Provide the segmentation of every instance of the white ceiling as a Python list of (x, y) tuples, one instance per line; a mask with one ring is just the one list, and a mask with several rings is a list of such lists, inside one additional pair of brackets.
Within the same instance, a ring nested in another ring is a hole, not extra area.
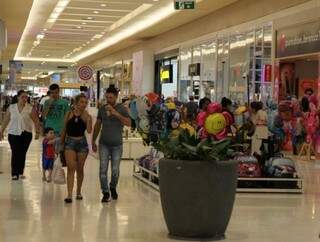
[[(34, 0), (34, 4), (29, 18), (28, 23), (16, 54), (15, 59), (30, 60), (58, 61), (73, 62), (81, 59), (89, 55), (91, 49), (104, 42), (110, 37), (111, 33), (119, 29), (143, 15), (150, 12), (150, 10), (154, 11), (168, 3), (172, 4), (172, 0), (112, 0), (108, 1), (86, 0)], [(90, 51), (87, 55), (83, 53)]]
[[(70, 68), (77, 62), (87, 62), (117, 50), (153, 37), (215, 11), (238, 0), (197, 0), (197, 8), (193, 11), (175, 11), (173, 7), (173, 0), (44, 0), (33, 0), (32, 10), (26, 5), (25, 11), (30, 11), (27, 23), (21, 18), (20, 25), (25, 27), (16, 52), (11, 49), (12, 58), (24, 61), (23, 76), (37, 75), (40, 70), (57, 72), (62, 70), (56, 67), (63, 65)], [(0, 0), (9, 3), (7, 9), (24, 8), (20, 0)], [(8, 10), (9, 22), (20, 20)]]

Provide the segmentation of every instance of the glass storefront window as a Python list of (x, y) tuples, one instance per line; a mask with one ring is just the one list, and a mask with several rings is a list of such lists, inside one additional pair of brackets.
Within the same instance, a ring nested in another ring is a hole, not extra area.
[(201, 73), (202, 71), (201, 77), (202, 83), (201, 88), (201, 92), (200, 96), (203, 97), (207, 97), (214, 101), (216, 101), (216, 73), (217, 53), (216, 44), (217, 43), (213, 42), (211, 43), (203, 44), (201, 47), (201, 51), (202, 55), (201, 62), (202, 63), (201, 68)]
[[(266, 100), (271, 94), (271, 82), (264, 82), (264, 72), (265, 66), (271, 64), (272, 30), (272, 26), (265, 26), (241, 33), (231, 34), (201, 45), (188, 48), (184, 48), (180, 50), (180, 57), (179, 92), (179, 98), (183, 101), (187, 101), (189, 95), (198, 95), (197, 86), (200, 86), (199, 98), (208, 97), (212, 100), (220, 102), (221, 98), (225, 96), (230, 98), (232, 101), (243, 104), (253, 100)], [(190, 63), (201, 63), (201, 75), (190, 77), (188, 72)]]
[(180, 51), (180, 70), (179, 74), (180, 76), (179, 81), (180, 79), (179, 86), (179, 99), (183, 102), (187, 102), (189, 98), (189, 95), (193, 94), (192, 93), (191, 78), (189, 75), (189, 65), (191, 64), (192, 58), (192, 51), (192, 48), (182, 49)]
[(229, 77), (230, 75), (229, 82), (229, 98), (235, 102), (243, 104), (247, 98), (247, 82), (245, 77), (244, 77), (248, 70), (247, 55), (248, 50), (246, 42), (246, 37), (243, 33), (238, 35), (232, 36), (230, 38), (230, 72)]

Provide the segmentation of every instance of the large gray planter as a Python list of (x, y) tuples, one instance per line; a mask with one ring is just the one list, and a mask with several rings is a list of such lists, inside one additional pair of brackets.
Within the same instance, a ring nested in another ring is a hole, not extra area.
[(237, 184), (237, 161), (231, 161), (208, 162), (204, 161), (183, 161), (162, 159), (160, 162), (159, 173), (161, 202), (165, 220), (169, 231), (169, 236), (182, 239), (203, 239), (218, 240), (224, 238), (225, 232), (230, 219), (234, 203)]

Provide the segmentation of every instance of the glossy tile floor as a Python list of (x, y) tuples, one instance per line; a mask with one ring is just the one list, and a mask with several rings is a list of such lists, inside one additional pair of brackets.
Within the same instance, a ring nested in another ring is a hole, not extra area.
[[(119, 201), (103, 205), (100, 202), (100, 196), (98, 176), (98, 161), (90, 155), (86, 165), (86, 174), (83, 191), (84, 201), (75, 202), (71, 205), (65, 205), (63, 201), (66, 193), (66, 187), (57, 185), (42, 183), (40, 173), (40, 144), (34, 140), (29, 151), (26, 172), (27, 179), (22, 181), (11, 181), (10, 176), (9, 148), (6, 142), (0, 143), (0, 171), (4, 172), (0, 177), (0, 242), (18, 242), (22, 241), (43, 242), (81, 242), (108, 241), (112, 242), (173, 241), (167, 238), (167, 231), (164, 222), (158, 193), (132, 177), (132, 165), (130, 161), (122, 162), (121, 179), (119, 189), (120, 197)], [(304, 176), (306, 188), (304, 195), (250, 194), (238, 194), (233, 214), (228, 228), (226, 241), (251, 242), (263, 241), (282, 242), (291, 241), (289, 242), (319, 241), (320, 225), (320, 162), (299, 162), (299, 167)], [(186, 219), (190, 219), (186, 213)]]

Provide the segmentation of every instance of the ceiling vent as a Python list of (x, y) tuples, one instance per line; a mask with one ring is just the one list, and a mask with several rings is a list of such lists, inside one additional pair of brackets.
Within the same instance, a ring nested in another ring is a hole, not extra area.
[(57, 66), (58, 69), (68, 69), (68, 66)]

